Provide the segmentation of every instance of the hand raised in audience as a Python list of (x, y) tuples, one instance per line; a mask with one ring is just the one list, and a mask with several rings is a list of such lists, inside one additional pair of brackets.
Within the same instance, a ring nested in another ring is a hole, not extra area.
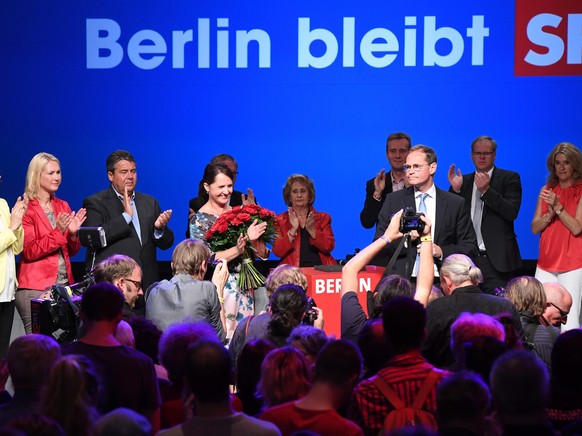
[(323, 330), (324, 324), (324, 314), (322, 309), (318, 307), (314, 306), (313, 307), (313, 311), (314, 309), (317, 313), (317, 318), (314, 322), (314, 327)]

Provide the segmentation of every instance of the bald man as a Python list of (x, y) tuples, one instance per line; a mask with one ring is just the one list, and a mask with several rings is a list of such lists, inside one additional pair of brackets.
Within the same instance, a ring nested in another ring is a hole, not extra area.
[(572, 305), (572, 298), (567, 289), (558, 283), (551, 282), (549, 283), (544, 283), (543, 285), (547, 301), (543, 316), (549, 324), (558, 327), (566, 323), (569, 312)]

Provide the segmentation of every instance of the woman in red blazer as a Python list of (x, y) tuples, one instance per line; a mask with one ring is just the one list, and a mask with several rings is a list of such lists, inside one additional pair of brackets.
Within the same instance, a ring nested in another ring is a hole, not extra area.
[(312, 207), (315, 200), (315, 191), (313, 182), (309, 177), (299, 174), (294, 174), (289, 177), (283, 189), (283, 196), (285, 203), (289, 206), (288, 211), (277, 216), (277, 227), (278, 235), (273, 244), (273, 252), (276, 256), (281, 257), (281, 263), (287, 264), (298, 267), (308, 267), (318, 265), (332, 265), (338, 262), (330, 255), (335, 246), (335, 240), (331, 226), (331, 217), (326, 213), (317, 211)]
[(16, 293), (16, 306), (21, 317), (27, 334), (32, 332), (31, 317), (31, 300), (39, 297), (54, 284), (70, 284), (74, 283), (70, 259), (81, 249), (77, 231), (85, 219), (86, 210), (82, 208), (76, 213), (71, 211), (68, 203), (55, 197), (62, 179), (59, 160), (49, 153), (39, 153), (32, 158), (27, 171), (25, 194), (29, 201), (28, 209), (22, 220), (24, 231), (24, 244), (21, 256), (18, 283), (19, 287)]

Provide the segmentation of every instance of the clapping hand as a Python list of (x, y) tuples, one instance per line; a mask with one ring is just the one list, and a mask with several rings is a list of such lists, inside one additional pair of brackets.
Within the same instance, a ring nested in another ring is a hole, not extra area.
[(28, 198), (25, 196), (18, 198), (12, 210), (10, 218), (10, 224), (9, 226), (12, 231), (15, 231), (21, 226), (23, 217), (26, 212), (28, 205)]
[(456, 173), (455, 171), (455, 164), (451, 164), (451, 165), (448, 172), (448, 180), (450, 184), (454, 191), (458, 193), (461, 189), (463, 180), (462, 174), (460, 169), (457, 169)]
[(316, 232), (315, 217), (313, 212), (310, 212), (307, 217), (306, 221), (305, 222), (305, 228), (314, 240), (316, 236)]
[(133, 215), (133, 207), (131, 203), (132, 201), (127, 185), (126, 184), (124, 191), (123, 200), (124, 212), (128, 214), (131, 218)]
[(386, 178), (385, 169), (383, 168), (376, 176), (374, 179), (374, 189), (376, 196), (381, 196), (385, 188), (386, 181), (385, 183)]
[(56, 219), (56, 226), (60, 232), (64, 234), (73, 220), (73, 216), (71, 214), (63, 212), (58, 215)]
[(70, 234), (76, 234), (86, 218), (86, 209), (82, 208), (76, 212), (72, 212), (71, 217), (70, 224), (69, 222), (68, 229)]
[(168, 223), (170, 219), (172, 214), (172, 210), (167, 210), (163, 212), (162, 212), (156, 220), (154, 224), (155, 229), (160, 230), (160, 231), (164, 229)]
[(542, 189), (540, 193), (540, 197), (545, 201), (547, 205), (553, 209), (556, 209), (560, 203), (557, 195), (554, 191), (547, 189)]
[(475, 184), (478, 190), (481, 194), (483, 194), (488, 190), (490, 183), (490, 177), (487, 173), (477, 172), (475, 174)]
[(256, 202), (253, 190), (250, 188), (248, 188), (247, 193), (247, 195), (242, 194), (242, 203), (243, 205), (250, 204), (256, 204)]
[(289, 221), (292, 227), (296, 232), (299, 227), (299, 219), (296, 213), (292, 207), (289, 207), (288, 210), (289, 217)]

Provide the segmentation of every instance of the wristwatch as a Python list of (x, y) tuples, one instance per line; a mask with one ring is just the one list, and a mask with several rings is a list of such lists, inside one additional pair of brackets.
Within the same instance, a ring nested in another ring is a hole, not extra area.
[(557, 216), (561, 215), (561, 214), (564, 209), (562, 206), (562, 209), (558, 210), (555, 210), (556, 215), (559, 215)]

